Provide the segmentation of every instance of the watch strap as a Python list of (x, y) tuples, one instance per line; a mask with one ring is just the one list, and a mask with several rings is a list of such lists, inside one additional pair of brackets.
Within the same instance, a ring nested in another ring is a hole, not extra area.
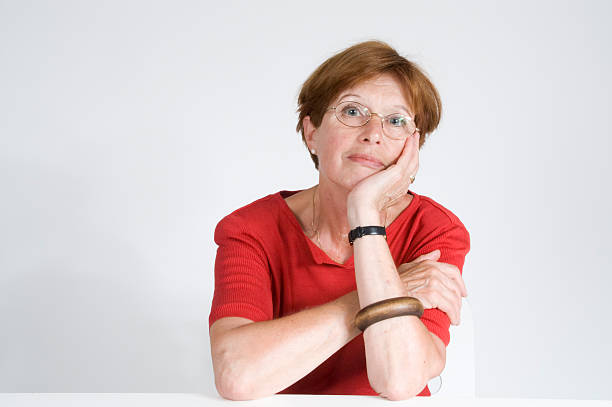
[(351, 246), (355, 240), (361, 237), (368, 235), (382, 235), (386, 237), (386, 231), (385, 227), (381, 226), (358, 226), (349, 232), (348, 239)]

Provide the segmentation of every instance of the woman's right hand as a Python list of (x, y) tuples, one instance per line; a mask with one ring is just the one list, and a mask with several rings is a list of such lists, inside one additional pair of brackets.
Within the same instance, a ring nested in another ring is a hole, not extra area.
[(398, 268), (398, 272), (406, 290), (408, 296), (416, 298), (422, 302), (424, 309), (438, 308), (448, 315), (453, 325), (460, 325), (460, 314), (463, 296), (467, 297), (467, 291), (458, 267), (454, 265), (437, 261), (441, 255), (438, 249), (420, 256), (411, 262), (402, 264)]

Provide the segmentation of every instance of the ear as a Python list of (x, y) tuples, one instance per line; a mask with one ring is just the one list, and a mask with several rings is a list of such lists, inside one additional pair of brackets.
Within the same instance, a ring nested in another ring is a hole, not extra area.
[(306, 115), (303, 120), (302, 123), (304, 134), (305, 141), (309, 150), (317, 149), (316, 143), (317, 129), (313, 124), (309, 115)]

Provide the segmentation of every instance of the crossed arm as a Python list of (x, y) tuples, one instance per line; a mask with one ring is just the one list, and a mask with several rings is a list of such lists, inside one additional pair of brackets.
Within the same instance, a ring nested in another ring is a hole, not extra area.
[[(401, 400), (416, 396), (425, 386), (430, 379), (440, 374), (444, 368), (446, 349), (442, 341), (428, 330), (418, 317), (412, 316), (402, 316), (381, 321), (368, 327), (363, 333), (364, 339), (368, 380), (373, 389), (383, 397), (393, 400)], [(399, 275), (384, 237), (375, 235), (358, 238), (354, 244), (356, 283), (361, 308), (383, 299), (408, 295)]]
[[(255, 399), (275, 394), (291, 385), (309, 373), (361, 332), (353, 324), (355, 314), (366, 305), (386, 298), (407, 295), (383, 236), (367, 236), (356, 240), (354, 248), (357, 291), (353, 291), (328, 303), (273, 320), (256, 322), (244, 318), (232, 317), (221, 318), (212, 325), (210, 331), (211, 351), (217, 389), (222, 397), (237, 400)], [(427, 381), (441, 373), (445, 363), (445, 344), (424, 326), (420, 319), (413, 316), (404, 316), (381, 321), (367, 328), (364, 333), (367, 373), (372, 388), (382, 396), (394, 400), (406, 399), (417, 395), (425, 386)]]
[[(272, 395), (288, 387), (309, 373), (361, 332), (353, 326), (353, 318), (359, 309), (357, 292), (353, 291), (328, 303), (277, 319), (255, 323), (248, 319), (236, 317), (221, 318), (211, 326), (210, 336), (215, 382), (219, 394), (225, 398), (236, 400), (249, 400)], [(404, 385), (410, 384), (406, 393), (397, 394), (395, 388), (373, 388), (387, 398), (398, 399), (414, 396), (423, 389), (428, 379), (436, 376), (443, 370), (445, 350), (443, 342), (424, 327), (420, 320), (413, 317), (416, 322), (405, 328), (416, 330), (409, 336), (418, 338), (412, 346), (407, 347), (405, 341), (398, 345), (410, 354), (421, 354), (411, 362), (414, 368), (392, 364), (402, 370), (398, 372)], [(385, 368), (369, 361), (368, 348), (373, 348), (377, 344), (365, 337), (368, 374), (371, 382), (375, 380), (384, 384), (384, 376), (376, 377), (370, 373), (371, 369), (384, 372)], [(382, 352), (382, 358), (376, 354), (377, 360), (384, 362), (384, 356), (394, 360), (401, 356), (390, 349)], [(381, 327), (393, 320), (379, 322), (367, 329), (366, 333), (376, 326)], [(397, 328), (388, 325), (387, 330)], [(399, 317), (395, 320), (412, 317)], [(388, 343), (394, 343), (391, 337)]]

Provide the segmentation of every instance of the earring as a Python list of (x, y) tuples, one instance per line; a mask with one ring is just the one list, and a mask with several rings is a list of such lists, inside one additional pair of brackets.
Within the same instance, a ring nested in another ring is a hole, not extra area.
[(315, 149), (310, 149), (311, 154), (316, 155), (316, 153)]

